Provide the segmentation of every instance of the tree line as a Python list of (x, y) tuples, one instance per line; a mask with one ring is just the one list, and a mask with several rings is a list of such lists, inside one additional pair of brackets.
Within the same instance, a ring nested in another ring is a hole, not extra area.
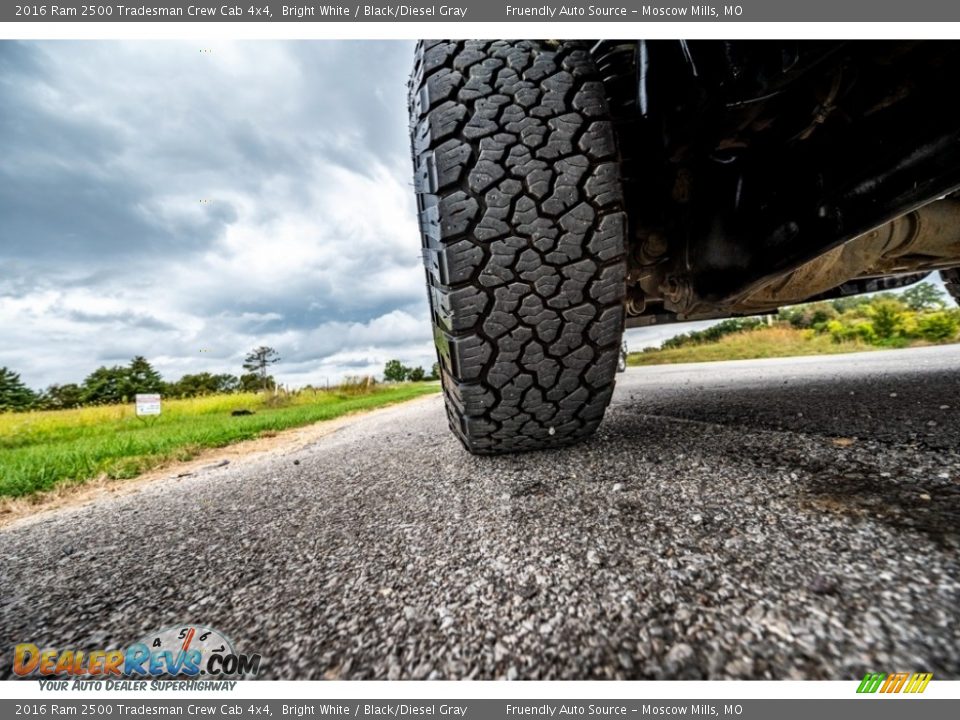
[(433, 363), (429, 376), (423, 367), (410, 367), (402, 364), (401, 360), (393, 359), (385, 363), (384, 374), (384, 380), (391, 382), (399, 382), (410, 381), (414, 382), (438, 380), (440, 376), (439, 363)]
[(662, 342), (662, 349), (672, 349), (715, 342), (725, 336), (774, 325), (784, 325), (818, 334), (829, 335), (835, 342), (856, 341), (880, 347), (905, 347), (916, 342), (940, 343), (956, 341), (960, 332), (960, 310), (948, 307), (948, 301), (939, 287), (927, 282), (921, 282), (900, 293), (885, 292), (804, 304), (783, 308), (768, 318), (731, 318), (703, 330), (680, 334)]
[[(33, 390), (24, 383), (19, 374), (5, 367), (0, 367), (0, 411), (53, 410), (68, 409), (86, 406), (116, 404), (132, 402), (137, 393), (158, 393), (165, 397), (179, 399), (210, 395), (276, 390), (278, 384), (268, 369), (281, 360), (278, 351), (268, 346), (261, 346), (249, 351), (243, 363), (244, 374), (202, 372), (186, 374), (176, 381), (165, 381), (144, 356), (136, 356), (126, 365), (100, 366), (79, 383), (53, 384), (40, 391)], [(395, 359), (387, 362), (384, 369), (384, 379), (390, 382), (439, 380), (439, 364), (434, 363), (429, 374), (421, 367), (410, 367)]]
[(950, 308), (943, 292), (934, 284), (921, 282), (898, 294), (886, 292), (867, 297), (857, 296), (784, 309), (779, 312), (779, 319), (795, 328), (811, 330), (815, 333), (828, 335), (836, 342), (859, 341), (873, 346), (895, 348), (908, 346), (917, 342), (934, 343), (954, 342), (960, 338), (960, 309)]
[(272, 348), (261, 346), (248, 353), (243, 364), (244, 373), (240, 375), (204, 372), (184, 375), (175, 382), (165, 381), (144, 356), (136, 356), (126, 365), (102, 366), (94, 370), (80, 383), (53, 384), (41, 391), (32, 390), (21, 379), (19, 374), (5, 367), (0, 367), (0, 411), (46, 410), (67, 409), (90, 405), (101, 405), (131, 402), (137, 393), (158, 393), (169, 398), (186, 398), (206, 395), (271, 390), (276, 387), (276, 381), (268, 371), (270, 366), (280, 361), (280, 355)]

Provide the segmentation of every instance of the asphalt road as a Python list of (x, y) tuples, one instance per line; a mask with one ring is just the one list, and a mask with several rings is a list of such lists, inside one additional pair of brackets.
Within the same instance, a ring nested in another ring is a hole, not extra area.
[(139, 492), (19, 523), (0, 532), (0, 672), (9, 673), (12, 642), (84, 648), (125, 645), (158, 628), (194, 622), (223, 630), (240, 651), (262, 653), (266, 676), (276, 678), (858, 678), (866, 671), (927, 670), (942, 678), (960, 675), (960, 346), (842, 356), (630, 369), (619, 381), (614, 403), (596, 439), (560, 452), (497, 458), (471, 457), (447, 432), (439, 396), (365, 416), (305, 449), (188, 478), (147, 484)]

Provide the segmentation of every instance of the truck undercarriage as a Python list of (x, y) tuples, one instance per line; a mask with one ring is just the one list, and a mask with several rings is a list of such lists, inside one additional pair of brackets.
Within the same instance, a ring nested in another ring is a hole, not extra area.
[(607, 91), (623, 160), (623, 179), (630, 219), (627, 289), (627, 326), (768, 312), (792, 303), (904, 286), (922, 279), (928, 272), (960, 264), (960, 206), (948, 196), (960, 185), (960, 120), (942, 83), (960, 71), (960, 44), (943, 42), (877, 42), (641, 41), (596, 43), (592, 50)]

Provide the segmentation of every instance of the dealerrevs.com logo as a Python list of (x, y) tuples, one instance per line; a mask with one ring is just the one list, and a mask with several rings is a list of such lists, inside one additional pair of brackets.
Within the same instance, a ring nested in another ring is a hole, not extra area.
[(217, 677), (254, 676), (258, 673), (261, 659), (260, 654), (237, 654), (228, 638), (217, 630), (197, 625), (189, 625), (168, 628), (146, 636), (124, 649), (94, 650), (43, 648), (31, 643), (16, 644), (14, 651), (13, 670), (17, 676), (66, 677), (74, 678), (121, 677), (126, 678), (191, 677), (204, 676)]

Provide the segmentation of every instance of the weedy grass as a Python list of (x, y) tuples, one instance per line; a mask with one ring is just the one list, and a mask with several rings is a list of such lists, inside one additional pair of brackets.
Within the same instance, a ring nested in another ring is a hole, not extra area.
[(640, 353), (631, 353), (628, 357), (628, 365), (637, 366), (783, 357), (845, 353), (881, 349), (859, 341), (836, 342), (829, 335), (817, 334), (810, 330), (800, 330), (789, 327), (778, 326), (741, 332), (722, 337), (719, 341), (668, 349), (651, 350)]
[[(333, 418), (353, 412), (389, 405), (439, 391), (439, 383), (411, 383), (383, 385), (366, 382), (328, 390), (306, 390), (294, 393), (245, 393), (163, 401), (162, 415), (143, 419), (136, 417), (133, 404), (93, 407), (68, 410), (0, 414), (0, 497), (23, 497), (65, 484), (76, 484), (104, 475), (111, 478), (130, 478), (170, 460), (188, 460), (205, 448), (218, 447)], [(254, 414), (231, 416), (233, 410), (250, 410)]]

